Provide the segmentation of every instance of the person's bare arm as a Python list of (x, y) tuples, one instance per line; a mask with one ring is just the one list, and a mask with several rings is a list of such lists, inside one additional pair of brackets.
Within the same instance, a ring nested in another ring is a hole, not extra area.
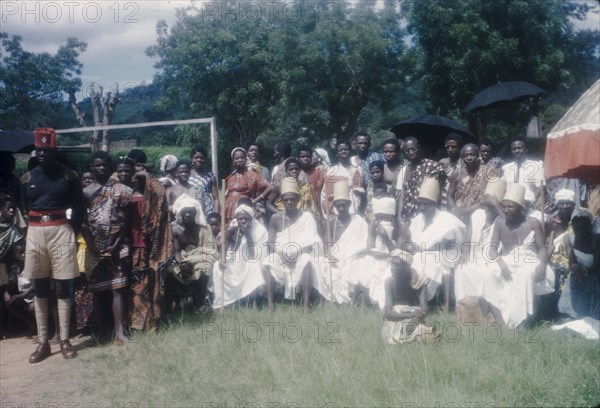
[(504, 227), (504, 220), (498, 220), (494, 226), (494, 228), (490, 244), (489, 251), (489, 258), (491, 262), (497, 262), (500, 268), (502, 276), (506, 279), (512, 279), (509, 268), (504, 261), (500, 256), (499, 250), (501, 242), (501, 232)]
[(172, 238), (174, 251), (177, 262), (181, 262), (182, 259), (181, 256), (182, 247), (180, 239), (181, 235), (183, 231), (181, 226), (178, 225), (172, 228)]
[(540, 281), (544, 279), (546, 274), (546, 270), (548, 261), (548, 254), (545, 241), (545, 238), (541, 223), (537, 220), (533, 218), (527, 221), (533, 223), (533, 227), (535, 244), (537, 248), (537, 255), (540, 262), (538, 266), (536, 267), (535, 278), (536, 281)]
[(393, 278), (388, 278), (385, 282), (385, 295), (384, 318), (385, 320), (394, 321), (398, 321), (411, 318), (421, 318), (426, 314), (422, 311), (412, 312), (397, 312), (393, 310), (394, 306), (394, 299), (393, 297), (395, 281)]
[(211, 185), (212, 183), (211, 192), (213, 200), (213, 207), (214, 211), (219, 212), (220, 212), (220, 202), (218, 190), (218, 186), (216, 178), (213, 174), (211, 177)]
[(272, 189), (268, 197), (267, 205), (266, 205), (268, 210), (271, 214), (275, 214), (279, 212), (276, 207), (275, 203), (280, 194), (280, 185), (275, 185)]

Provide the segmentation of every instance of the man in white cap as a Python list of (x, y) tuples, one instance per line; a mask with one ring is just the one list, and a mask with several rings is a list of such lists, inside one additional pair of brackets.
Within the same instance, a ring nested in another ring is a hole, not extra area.
[(554, 290), (554, 274), (547, 267), (548, 257), (541, 222), (531, 217), (527, 217), (524, 212), (525, 200), (525, 189), (521, 184), (509, 183), (502, 203), (504, 210), (504, 219), (500, 218), (496, 221), (491, 241), (487, 268), (489, 269), (484, 276), (484, 286), (491, 288), (495, 287), (500, 296), (490, 297), (483, 293), (486, 300), (499, 311), (503, 320), (498, 323), (504, 323), (510, 327), (515, 327), (525, 321), (529, 315), (533, 315), (534, 296), (550, 293)]
[(349, 212), (351, 204), (350, 187), (346, 181), (339, 181), (333, 185), (333, 204), (338, 215), (330, 215), (328, 222), (331, 235), (325, 239), (329, 264), (319, 269), (321, 273), (316, 285), (317, 289), (327, 300), (338, 303), (350, 303), (350, 280), (354, 277), (357, 283), (357, 274), (369, 274), (370, 270), (358, 270), (357, 262), (362, 252), (366, 251), (369, 229), (367, 222), (360, 216)]
[(180, 306), (180, 297), (192, 297), (193, 306), (197, 310), (202, 307), (206, 297), (207, 286), (213, 265), (217, 258), (217, 250), (215, 241), (211, 230), (205, 219), (200, 202), (184, 193), (178, 198), (173, 207), (175, 215), (175, 220), (172, 230), (175, 263), (168, 269), (165, 279), (165, 297), (167, 305), (167, 312), (171, 313), (174, 301), (177, 310)]
[(295, 299), (297, 289), (302, 288), (303, 310), (308, 313), (311, 283), (317, 265), (324, 262), (314, 262), (322, 251), (323, 245), (318, 232), (316, 220), (312, 214), (301, 211), (297, 207), (299, 196), (297, 183), (287, 178), (282, 181), (281, 188), (281, 199), (284, 204), (284, 211), (273, 215), (269, 221), (268, 234), (268, 243), (269, 253), (268, 258), (262, 262), (266, 269), (267, 281), (267, 293), (268, 307), (272, 311), (273, 303), (273, 280), (283, 285), (285, 289), (285, 298), (290, 299)]
[[(254, 218), (254, 211), (250, 199), (241, 199), (234, 213), (234, 217), (225, 235), (226, 263), (218, 261), (213, 268), (213, 292), (215, 296), (213, 303), (213, 308), (220, 308), (226, 306), (253, 294), (257, 289), (265, 284), (267, 276), (263, 269), (263, 261), (268, 255), (267, 246), (268, 232), (259, 221)], [(268, 306), (272, 308), (272, 298)], [(269, 292), (272, 296), (272, 288)]]
[[(466, 228), (465, 224), (449, 212), (438, 209), (440, 197), (440, 182), (434, 178), (425, 178), (420, 188), (417, 198), (417, 207), (420, 213), (410, 222), (410, 240), (416, 251), (414, 255), (412, 266), (416, 271), (421, 280), (427, 280), (425, 295), (427, 301), (433, 299), (439, 286), (444, 283), (445, 294), (444, 298), (445, 308), (449, 308), (449, 298), (450, 276), (454, 267), (461, 257), (461, 248), (466, 235)], [(426, 309), (428, 305), (422, 303), (422, 307)]]

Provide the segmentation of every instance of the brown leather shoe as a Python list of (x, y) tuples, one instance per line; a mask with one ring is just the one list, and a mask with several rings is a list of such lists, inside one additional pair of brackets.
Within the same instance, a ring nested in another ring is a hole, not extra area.
[(64, 341), (60, 341), (60, 350), (62, 354), (65, 359), (69, 359), (73, 358), (77, 356), (77, 353), (70, 343), (68, 339)]
[(46, 343), (39, 344), (34, 352), (30, 355), (29, 362), (33, 364), (38, 363), (44, 360), (51, 355), (51, 352), (50, 345), (47, 341)]

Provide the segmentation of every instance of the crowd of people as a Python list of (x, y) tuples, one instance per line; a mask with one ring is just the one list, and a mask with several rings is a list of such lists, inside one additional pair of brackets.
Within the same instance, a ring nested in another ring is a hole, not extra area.
[[(55, 131), (49, 127), (35, 130), (35, 160), (19, 181), (13, 174), (14, 157), (2, 155), (0, 214), (0, 318), (8, 317), (9, 326), (22, 324), (31, 335), (37, 329), (37, 348), (28, 361), (35, 364), (51, 355), (50, 344), (58, 343), (63, 358), (73, 358), (78, 353), (69, 341), (74, 327), (93, 326), (96, 335), (123, 345), (130, 330), (156, 331), (160, 320), (189, 306), (198, 313), (239, 303), (272, 311), (275, 302), (297, 300), (306, 313), (314, 301), (379, 307), (384, 315), (383, 340), (391, 344), (432, 339), (437, 335), (421, 323), (430, 307), (475, 304), (485, 307), (494, 322), (513, 328), (539, 318), (600, 318), (599, 240), (592, 225), (598, 226), (598, 192), (580, 180), (556, 179), (546, 184), (542, 162), (529, 159), (525, 139), (510, 140), (511, 161), (492, 156), (492, 143), (464, 144), (461, 135), (450, 133), (445, 140), (446, 157), (437, 162), (425, 157), (418, 138), (388, 139), (381, 144), (381, 153), (371, 150), (371, 137), (361, 132), (352, 141), (336, 140), (334, 165), (324, 149), (299, 145), (294, 156), (289, 142), (274, 145), (276, 164), (271, 171), (260, 164), (260, 148), (256, 143), (231, 150), (232, 173), (227, 176), (221, 194), (214, 174), (206, 166), (208, 156), (203, 146), (193, 146), (187, 159), (165, 154), (160, 163), (161, 175), (152, 175), (144, 152), (136, 148), (114, 162), (109, 154), (101, 150), (91, 154), (89, 170), (79, 175), (58, 160)], [(48, 335), (51, 322), (55, 336)]]

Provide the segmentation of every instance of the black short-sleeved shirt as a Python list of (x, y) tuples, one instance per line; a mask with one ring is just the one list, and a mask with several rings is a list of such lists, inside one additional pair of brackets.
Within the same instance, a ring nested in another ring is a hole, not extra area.
[(23, 175), (21, 179), (21, 194), (25, 208), (29, 210), (41, 211), (48, 210), (72, 209), (71, 223), (76, 230), (79, 230), (83, 216), (83, 192), (81, 183), (76, 172), (63, 166), (59, 165), (44, 172), (40, 166), (38, 166)]

